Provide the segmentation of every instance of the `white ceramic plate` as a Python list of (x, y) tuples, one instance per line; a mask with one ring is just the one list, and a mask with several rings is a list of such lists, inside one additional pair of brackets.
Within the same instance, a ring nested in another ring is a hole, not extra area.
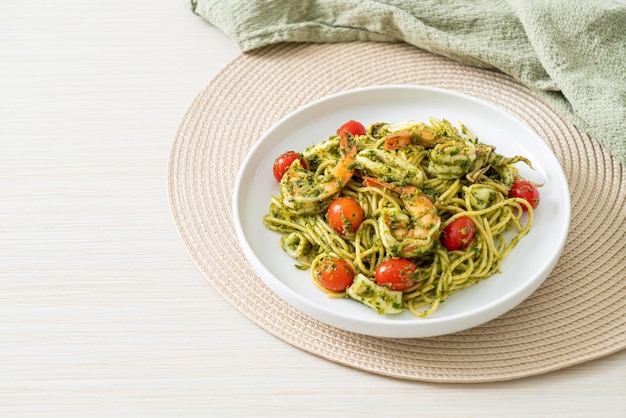
[[(237, 177), (233, 198), (234, 219), (240, 245), (252, 267), (273, 292), (299, 311), (328, 324), (348, 331), (382, 337), (407, 338), (436, 336), (459, 331), (479, 325), (497, 317), (515, 307), (540, 286), (556, 264), (566, 241), (570, 219), (569, 191), (564, 174), (556, 158), (544, 141), (523, 123), (508, 113), (490, 104), (466, 95), (438, 88), (402, 85), (392, 85), (363, 88), (335, 94), (310, 103), (287, 116), (262, 135), (245, 159)], [(278, 185), (272, 174), (272, 164), (278, 155), (287, 150), (301, 151), (333, 134), (340, 125), (352, 118), (366, 125), (376, 122), (403, 122), (409, 120), (427, 120), (431, 117), (446, 119), (456, 125), (461, 121), (484, 143), (496, 145), (497, 152), (506, 156), (523, 155), (530, 159), (535, 169), (531, 170), (522, 163), (517, 165), (523, 177), (544, 185), (540, 188), (541, 202), (536, 212), (533, 227), (502, 263), (501, 273), (453, 295), (429, 317), (420, 318), (408, 313), (384, 316), (353, 299), (330, 299), (311, 282), (309, 272), (296, 269), (294, 260), (282, 251), (279, 245), (280, 234), (267, 230), (261, 220), (268, 210), (271, 196), (278, 195)]]

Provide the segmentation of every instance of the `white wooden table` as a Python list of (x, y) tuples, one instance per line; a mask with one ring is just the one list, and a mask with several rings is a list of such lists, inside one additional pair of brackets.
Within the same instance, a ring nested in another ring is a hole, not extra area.
[(521, 416), (608, 417), (626, 416), (626, 352), (540, 376), (506, 382), (468, 385), (414, 382), (391, 379), (334, 364), (293, 347), (262, 330), (223, 300), (194, 266), (179, 237), (169, 211), (166, 180), (169, 151), (177, 126), (194, 97), (239, 51), (225, 35), (190, 12), (181, 1), (153, 0), (65, 1), (0, 2), (0, 416), (180, 416), (483, 417)]

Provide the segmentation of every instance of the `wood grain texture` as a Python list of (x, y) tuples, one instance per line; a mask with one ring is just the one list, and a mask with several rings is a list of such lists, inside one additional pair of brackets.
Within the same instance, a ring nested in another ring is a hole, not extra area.
[(0, 344), (0, 416), (294, 416), (419, 416), (438, 417), (563, 416), (616, 417), (626, 415), (626, 352), (544, 375), (495, 384), (445, 385), (395, 380), (337, 365), (290, 346), (251, 323), (219, 296), (195, 267), (180, 240), (170, 214), (167, 195), (167, 164), (172, 140), (182, 116), (197, 93), (239, 52), (221, 32), (192, 14), (180, 1), (113, 1), (89, 3), (66, 0), (55, 2), (0, 2)]

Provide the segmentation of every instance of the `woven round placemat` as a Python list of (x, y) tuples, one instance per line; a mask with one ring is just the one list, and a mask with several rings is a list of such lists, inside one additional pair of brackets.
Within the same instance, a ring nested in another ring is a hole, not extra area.
[[(289, 344), (337, 363), (379, 374), (405, 379), (444, 382), (482, 382), (512, 379), (543, 373), (604, 356), (626, 347), (626, 174), (618, 161), (603, 151), (597, 143), (558, 116), (526, 88), (500, 72), (470, 68), (404, 44), (344, 43), (340, 44), (279, 44), (241, 55), (224, 68), (197, 96), (181, 122), (172, 147), (169, 164), (169, 194), (173, 217), (189, 253), (209, 282), (238, 310), (261, 327)], [(384, 84), (415, 84), (452, 89), (492, 103), (527, 123), (552, 149), (564, 169), (571, 192), (572, 216), (570, 233), (562, 257), (544, 284), (527, 300), (508, 313), (481, 326), (451, 335), (420, 339), (385, 339), (350, 333), (309, 318), (275, 296), (251, 270), (238, 244), (232, 218), (231, 197), (236, 176), (243, 158), (262, 134), (282, 117), (306, 103), (332, 93), (360, 87)]]

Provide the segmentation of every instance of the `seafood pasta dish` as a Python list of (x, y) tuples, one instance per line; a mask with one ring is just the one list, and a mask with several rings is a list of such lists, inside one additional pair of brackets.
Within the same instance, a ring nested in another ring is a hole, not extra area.
[(271, 198), (268, 212), (263, 219), (265, 227), (280, 233), (279, 246), (295, 260), (295, 268), (309, 270), (312, 282), (331, 297), (349, 298), (362, 303), (382, 314), (396, 314), (407, 310), (418, 316), (429, 316), (454, 293), (499, 273), (502, 261), (531, 228), (535, 209), (540, 204), (537, 185), (522, 178), (515, 165), (521, 163), (532, 166), (525, 156), (505, 156), (497, 153), (495, 147), (481, 142), (462, 123), (458, 127), (445, 120), (432, 119), (426, 122), (374, 123), (367, 127), (356, 121), (349, 121), (327, 138), (301, 151), (288, 151), (277, 157), (273, 167), (279, 193)]

